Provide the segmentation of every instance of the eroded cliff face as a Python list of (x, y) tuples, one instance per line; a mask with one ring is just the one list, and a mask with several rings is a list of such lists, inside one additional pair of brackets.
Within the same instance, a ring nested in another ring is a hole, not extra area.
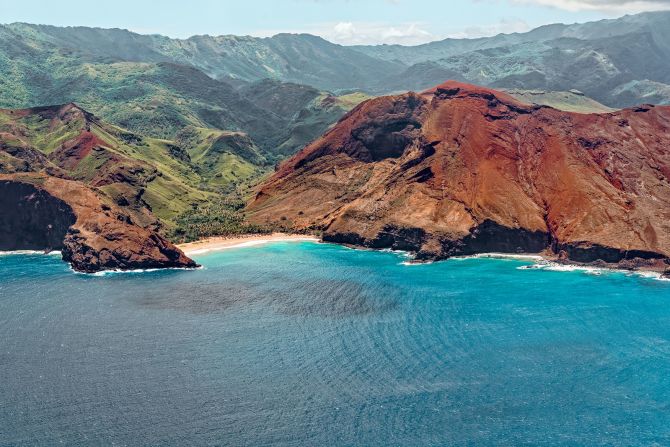
[(76, 223), (76, 217), (72, 209), (67, 203), (28, 183), (1, 181), (0, 186), (0, 238), (0, 250), (62, 250), (63, 242), (70, 227)]
[(451, 81), (428, 91), (370, 100), (353, 110), (330, 131), (281, 166), (274, 176), (264, 183), (248, 209), (253, 223), (279, 222), (291, 224), (298, 230), (321, 229), (325, 240), (380, 248), (390, 247), (415, 251), (419, 258), (431, 259), (485, 252), (549, 252), (574, 261), (659, 265), (670, 256), (670, 107), (643, 106), (605, 114), (580, 114), (524, 104), (504, 93)]
[(195, 267), (195, 262), (188, 258), (178, 248), (151, 229), (134, 224), (130, 216), (112, 203), (106, 202), (91, 189), (79, 182), (52, 177), (42, 174), (25, 174), (0, 175), (0, 250), (32, 249), (37, 250), (61, 250), (65, 261), (69, 262), (75, 270), (90, 273), (104, 270), (117, 269), (121, 270), (154, 268)]

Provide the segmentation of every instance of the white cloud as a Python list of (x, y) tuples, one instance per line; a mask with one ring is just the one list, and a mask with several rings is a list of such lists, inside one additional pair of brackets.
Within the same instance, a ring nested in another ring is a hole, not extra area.
[(523, 20), (512, 18), (506, 18), (490, 25), (472, 26), (460, 29), (446, 30), (439, 34), (430, 33), (421, 23), (409, 23), (397, 25), (392, 25), (369, 23), (342, 22), (315, 30), (314, 33), (319, 35), (333, 42), (345, 45), (368, 44), (392, 44), (415, 45), (448, 38), (472, 38), (493, 36), (502, 33), (526, 32), (530, 30), (531, 26)]
[(336, 24), (333, 29), (333, 33), (338, 39), (342, 39), (346, 40), (351, 39), (355, 37), (356, 33), (355, 25), (351, 22), (341, 22)]
[(444, 37), (437, 36), (426, 30), (424, 25), (420, 23), (407, 23), (393, 24), (369, 22), (339, 22), (335, 23), (324, 23), (290, 31), (282, 30), (260, 30), (251, 34), (259, 36), (271, 36), (280, 32), (307, 33), (320, 36), (329, 41), (343, 45), (392, 44), (415, 45), (433, 41)]
[(379, 44), (383, 43), (392, 44), (400, 44), (411, 45), (423, 43), (435, 40), (436, 37), (426, 30), (418, 23), (409, 23), (394, 25), (377, 23), (347, 22), (340, 22), (329, 28), (322, 29), (319, 33), (321, 36), (336, 43), (345, 45), (368, 44)]
[(637, 13), (647, 11), (662, 10), (666, 10), (670, 9), (670, 0), (511, 0), (515, 3), (526, 4), (536, 4), (553, 7), (573, 12), (586, 11), (595, 11), (624, 14), (625, 13)]
[(470, 38), (487, 37), (496, 35), (502, 33), (508, 34), (517, 32), (520, 33), (528, 31), (532, 28), (527, 22), (519, 19), (503, 19), (498, 22), (490, 25), (474, 26), (468, 27), (461, 30), (449, 33), (447, 37), (452, 38)]

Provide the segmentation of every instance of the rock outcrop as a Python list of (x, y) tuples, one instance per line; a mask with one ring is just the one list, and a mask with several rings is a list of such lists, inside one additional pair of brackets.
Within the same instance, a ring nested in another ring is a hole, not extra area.
[(420, 94), (412, 93), (368, 100), (344, 117), (335, 127), (284, 164), (264, 183), (248, 209), (252, 222), (291, 224), (296, 230), (321, 229), (325, 240), (377, 248), (390, 247), (414, 251), (420, 259), (438, 259), (484, 252), (547, 252), (569, 261), (618, 263), (623, 266), (658, 266), (670, 256), (670, 107), (644, 106), (603, 114), (578, 114), (520, 102), (505, 93), (455, 82), (449, 82)]
[(77, 271), (91, 273), (104, 270), (118, 269), (122, 270), (155, 268), (196, 267), (195, 262), (188, 258), (178, 248), (151, 229), (134, 224), (130, 216), (81, 182), (57, 178), (42, 174), (20, 174), (0, 175), (0, 250), (30, 249), (35, 250), (61, 250), (64, 259)]
[(61, 250), (68, 230), (76, 221), (76, 217), (71, 207), (63, 201), (29, 183), (10, 181), (2, 179), (0, 183), (0, 238), (0, 250)]

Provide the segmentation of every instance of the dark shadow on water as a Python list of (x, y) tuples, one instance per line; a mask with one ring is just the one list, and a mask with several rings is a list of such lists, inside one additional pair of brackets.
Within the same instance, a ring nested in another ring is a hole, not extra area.
[(137, 302), (140, 306), (155, 309), (168, 309), (187, 312), (195, 314), (207, 314), (225, 311), (239, 304), (254, 302), (254, 297), (250, 292), (249, 288), (240, 283), (227, 282), (224, 288), (221, 283), (208, 283), (177, 284), (167, 288), (143, 293), (137, 297)]
[(398, 302), (388, 298), (389, 294), (384, 292), (384, 287), (377, 288), (373, 291), (358, 282), (347, 280), (322, 280), (311, 282), (305, 281), (297, 284), (293, 291), (281, 290), (277, 291), (272, 301), (279, 312), (289, 315), (304, 316), (317, 316), (334, 318), (378, 314), (391, 311), (398, 306)]
[(233, 281), (192, 284), (175, 284), (163, 289), (144, 291), (133, 299), (140, 306), (153, 309), (167, 309), (197, 314), (209, 314), (229, 311), (240, 306), (253, 307), (264, 306), (278, 313), (291, 316), (341, 318), (390, 312), (398, 306), (398, 302), (390, 298), (391, 294), (384, 291), (384, 287), (371, 288), (352, 280), (326, 280), (311, 281), (275, 282), (261, 286), (241, 281)]

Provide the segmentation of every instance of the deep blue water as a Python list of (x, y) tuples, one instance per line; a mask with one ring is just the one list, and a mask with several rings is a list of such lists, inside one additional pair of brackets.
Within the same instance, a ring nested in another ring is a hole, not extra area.
[(350, 250), (338, 246), (307, 243), (278, 243), (266, 246), (232, 250), (199, 257), (203, 270), (93, 276), (74, 274), (56, 256), (0, 256), (0, 445), (272, 445), (309, 446), (370, 445), (670, 445), (670, 283), (617, 273), (594, 276), (583, 273), (517, 269), (530, 261), (474, 259), (408, 266), (398, 254)]

